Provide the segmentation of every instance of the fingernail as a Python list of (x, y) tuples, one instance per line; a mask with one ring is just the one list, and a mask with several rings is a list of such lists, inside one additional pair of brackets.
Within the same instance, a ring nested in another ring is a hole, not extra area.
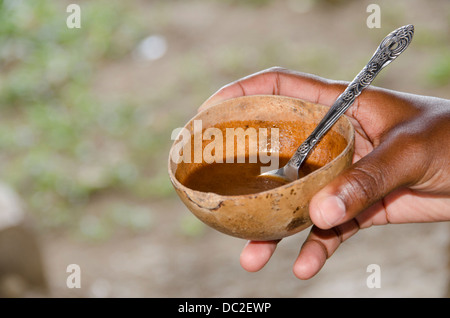
[(318, 207), (321, 215), (324, 221), (331, 227), (335, 225), (344, 218), (346, 210), (344, 202), (340, 198), (336, 196), (328, 196), (322, 200), (318, 203)]

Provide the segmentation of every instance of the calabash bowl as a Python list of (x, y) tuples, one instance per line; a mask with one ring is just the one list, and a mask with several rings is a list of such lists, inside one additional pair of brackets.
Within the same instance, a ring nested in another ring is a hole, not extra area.
[[(199, 191), (186, 187), (183, 183), (192, 171), (207, 163), (203, 160), (199, 162), (194, 160), (180, 160), (180, 142), (186, 143), (181, 133), (173, 144), (169, 154), (168, 170), (170, 179), (180, 199), (193, 214), (212, 228), (229, 235), (249, 240), (263, 241), (280, 239), (297, 233), (313, 225), (309, 216), (309, 202), (315, 194), (351, 164), (354, 150), (354, 127), (344, 114), (317, 145), (306, 161), (307, 164), (320, 166), (320, 168), (293, 182), (268, 190), (257, 193), (237, 195), (223, 195), (211, 192)], [(328, 107), (289, 97), (267, 95), (255, 95), (235, 98), (221, 102), (195, 115), (184, 127), (184, 132), (194, 133), (195, 123), (201, 123), (202, 130), (226, 123), (232, 123), (237, 128), (241, 122), (255, 122), (259, 127), (266, 122), (273, 126), (283, 127), (279, 132), (279, 148), (269, 150), (290, 157), (301, 143), (306, 139), (328, 110)], [(249, 156), (253, 148), (246, 146), (241, 154), (235, 152), (234, 155)], [(189, 139), (193, 150), (195, 138)], [(200, 151), (208, 144), (203, 142)]]

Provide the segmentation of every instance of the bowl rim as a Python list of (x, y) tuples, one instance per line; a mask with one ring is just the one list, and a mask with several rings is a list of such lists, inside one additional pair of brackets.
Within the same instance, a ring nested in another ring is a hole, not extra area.
[[(195, 194), (213, 196), (222, 201), (236, 198), (253, 197), (261, 195), (266, 195), (276, 189), (287, 189), (294, 186), (299, 183), (302, 183), (309, 178), (319, 173), (327, 168), (331, 164), (346, 155), (354, 147), (355, 130), (352, 123), (347, 115), (343, 114), (339, 120), (343, 119), (348, 125), (350, 127), (349, 136), (346, 147), (342, 150), (340, 154), (334, 158), (327, 164), (301, 178), (278, 187), (251, 194), (227, 195), (223, 195), (213, 192), (208, 192), (200, 191), (189, 188), (184, 185), (176, 178), (174, 173), (171, 168), (172, 164), (171, 159), (174, 146), (177, 140), (173, 142), (169, 152), (168, 169), (170, 179), (174, 186), (184, 192), (187, 190)], [(256, 95), (248, 95), (236, 97), (224, 100), (213, 105), (199, 112), (189, 120), (186, 123), (182, 128), (186, 128), (191, 123), (206, 112), (227, 102), (240, 99), (247, 99), (257, 97), (262, 97), (266, 98), (295, 100), (321, 107), (322, 108), (330, 108), (322, 104), (312, 102), (299, 98), (280, 95), (254, 94)]]

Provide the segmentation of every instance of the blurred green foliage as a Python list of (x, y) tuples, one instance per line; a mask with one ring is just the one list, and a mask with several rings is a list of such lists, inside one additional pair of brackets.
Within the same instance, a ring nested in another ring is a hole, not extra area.
[(115, 203), (110, 203), (104, 208), (105, 212), (100, 215), (87, 213), (80, 219), (78, 231), (75, 232), (80, 239), (91, 241), (102, 241), (111, 237), (114, 232), (119, 232), (125, 230), (134, 233), (138, 233), (142, 231), (146, 231), (154, 225), (153, 215), (153, 211), (147, 207), (145, 207), (133, 204)]
[(445, 50), (444, 48), (442, 54), (437, 57), (434, 62), (431, 68), (428, 72), (428, 78), (430, 82), (434, 85), (441, 86), (446, 86), (450, 85), (450, 47)]
[(214, 0), (217, 2), (233, 5), (238, 6), (246, 6), (256, 8), (265, 6), (270, 4), (275, 1), (273, 0)]
[[(32, 0), (26, 1), (0, 1), (0, 162), (2, 166), (0, 179), (12, 185), (25, 201), (41, 226), (48, 228), (73, 226), (82, 221), (85, 206), (95, 194), (110, 189), (120, 189), (141, 197), (161, 197), (170, 194), (169, 181), (156, 169), (149, 168), (160, 148), (167, 143), (169, 125), (153, 130), (141, 117), (142, 109), (128, 100), (106, 105), (95, 97), (91, 89), (93, 76), (101, 63), (120, 58), (129, 53), (137, 41), (143, 37), (143, 29), (123, 1), (86, 1), (82, 3), (82, 28), (70, 30), (66, 25), (68, 3), (60, 1)], [(131, 221), (115, 217), (116, 224), (122, 222), (129, 226)], [(95, 228), (91, 226), (90, 236)]]

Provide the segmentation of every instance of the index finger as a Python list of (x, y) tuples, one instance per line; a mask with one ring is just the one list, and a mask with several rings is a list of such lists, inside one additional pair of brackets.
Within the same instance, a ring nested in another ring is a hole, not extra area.
[(331, 105), (342, 92), (345, 88), (344, 84), (337, 82), (328, 80), (314, 75), (293, 71), (278, 67), (274, 67), (248, 76), (231, 83), (225, 86), (220, 89), (203, 103), (198, 110), (201, 111), (225, 100), (241, 96), (256, 95), (280, 95), (302, 99), (313, 103), (317, 103), (325, 105)]

